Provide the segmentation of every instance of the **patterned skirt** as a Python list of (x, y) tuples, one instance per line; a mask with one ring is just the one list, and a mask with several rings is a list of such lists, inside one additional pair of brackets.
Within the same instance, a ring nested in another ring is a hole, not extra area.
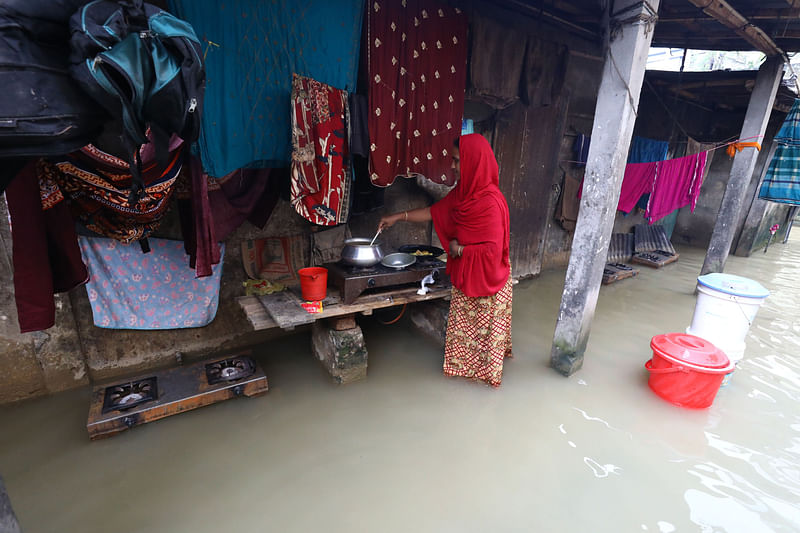
[(509, 274), (508, 282), (497, 294), (484, 297), (469, 297), (453, 286), (446, 336), (443, 371), (445, 375), (465, 377), (483, 381), (497, 388), (501, 383), (504, 357), (512, 357), (512, 339), (511, 335), (512, 315), (512, 279)]

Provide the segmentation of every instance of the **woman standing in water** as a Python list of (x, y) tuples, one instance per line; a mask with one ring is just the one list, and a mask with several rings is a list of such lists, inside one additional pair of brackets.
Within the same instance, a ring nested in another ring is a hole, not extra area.
[(457, 184), (446, 197), (432, 206), (388, 215), (381, 219), (379, 227), (384, 230), (399, 221), (424, 222), (432, 220), (440, 242), (448, 244), (447, 270), (453, 285), (446, 336), (444, 362), (444, 373), (483, 381), (495, 387), (501, 384), (504, 357), (511, 357), (512, 282), (509, 258), (510, 225), (508, 205), (499, 188), (499, 175), (498, 166), (488, 141), (481, 134), (469, 134), (458, 139), (452, 151), (454, 168), (459, 177)]

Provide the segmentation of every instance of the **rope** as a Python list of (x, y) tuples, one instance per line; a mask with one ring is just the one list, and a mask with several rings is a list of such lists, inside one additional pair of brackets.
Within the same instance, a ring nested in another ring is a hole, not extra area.
[(407, 304), (403, 304), (403, 306), (398, 316), (392, 320), (387, 322), (385, 322), (379, 318), (375, 317), (381, 324), (386, 325), (391, 325), (395, 323), (400, 320), (401, 317), (403, 316), (407, 306)]

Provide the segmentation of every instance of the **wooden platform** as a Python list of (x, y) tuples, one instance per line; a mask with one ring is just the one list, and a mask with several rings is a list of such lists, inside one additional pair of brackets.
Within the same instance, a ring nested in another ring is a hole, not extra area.
[(623, 279), (629, 278), (638, 275), (639, 270), (626, 264), (618, 263), (607, 263), (604, 269), (602, 283), (607, 285)]
[(430, 290), (425, 296), (417, 294), (418, 285), (371, 294), (364, 294), (348, 305), (341, 303), (338, 293), (329, 290), (328, 295), (323, 302), (323, 313), (309, 313), (302, 307), (303, 299), (292, 289), (264, 296), (242, 296), (237, 300), (256, 331), (278, 327), (284, 330), (291, 330), (298, 326), (310, 324), (319, 319), (358, 314), (371, 315), (373, 310), (409, 303), (433, 300), (450, 297), (451, 289), (449, 285), (445, 287), (430, 286)]
[(634, 263), (641, 264), (655, 268), (660, 268), (666, 265), (674, 262), (678, 260), (680, 254), (659, 250), (649, 252), (638, 252), (633, 255), (631, 262)]

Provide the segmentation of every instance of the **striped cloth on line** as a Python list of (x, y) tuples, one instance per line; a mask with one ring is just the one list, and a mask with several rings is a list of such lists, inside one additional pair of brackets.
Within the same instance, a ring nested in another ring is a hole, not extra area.
[(800, 205), (800, 99), (796, 99), (781, 128), (775, 138), (777, 146), (759, 191), (759, 198), (775, 202)]

